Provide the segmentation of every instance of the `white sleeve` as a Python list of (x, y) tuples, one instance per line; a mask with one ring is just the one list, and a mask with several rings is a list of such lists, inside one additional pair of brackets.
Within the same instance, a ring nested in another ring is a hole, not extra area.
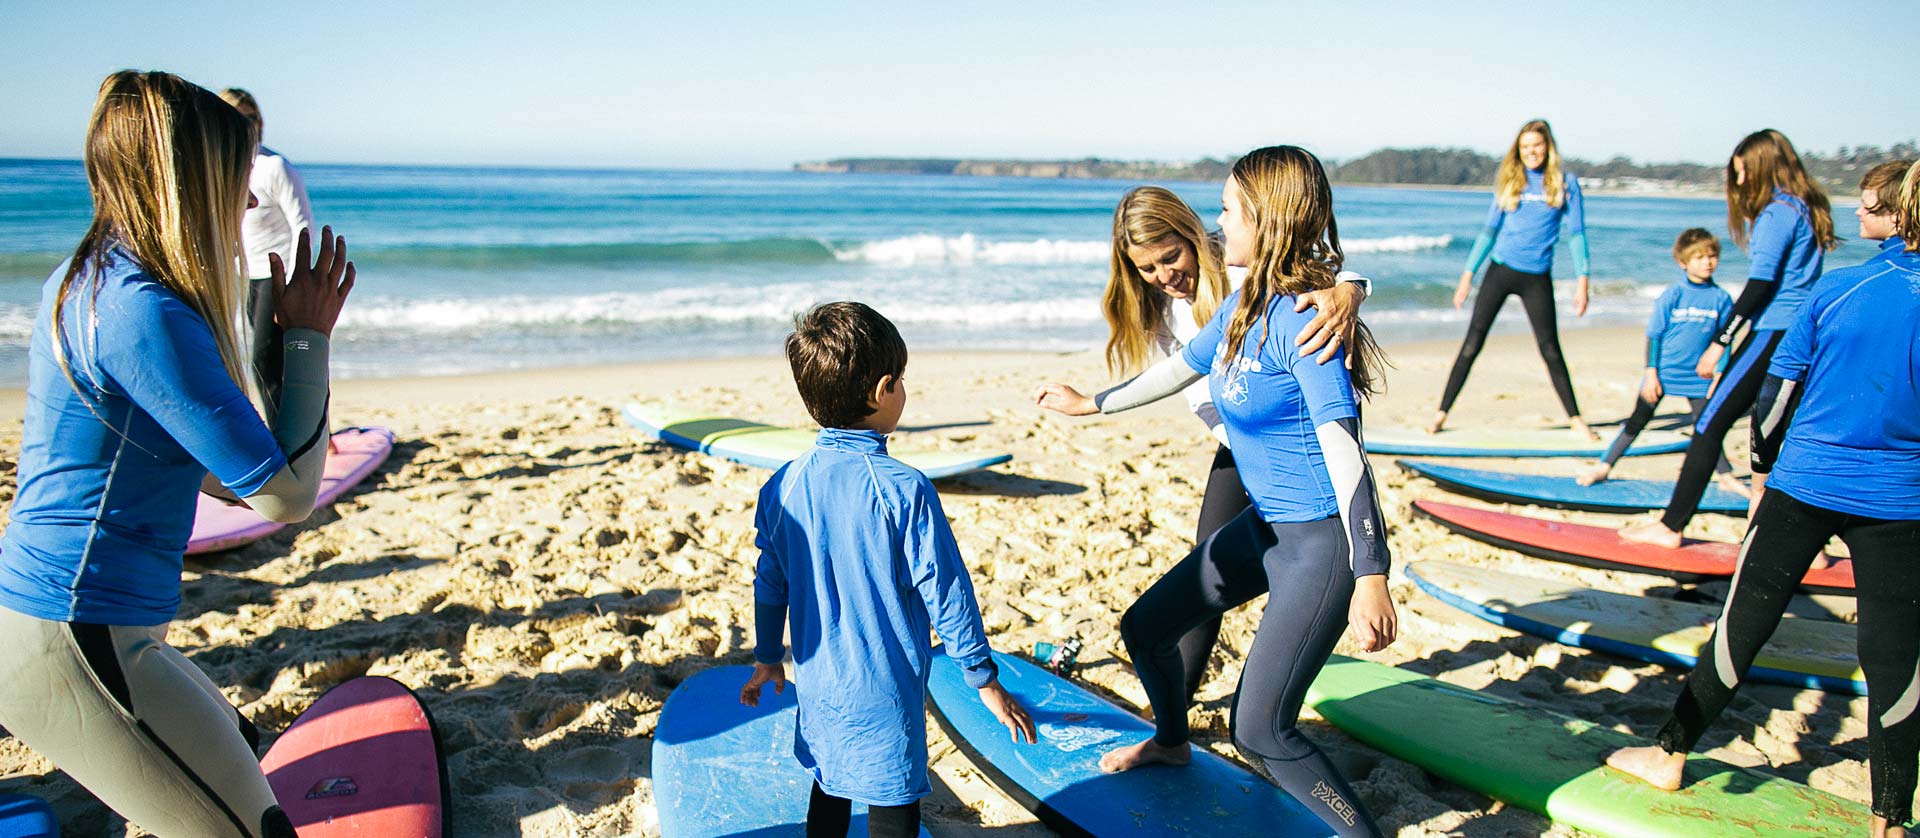
[(1359, 284), (1363, 293), (1363, 299), (1370, 297), (1372, 292), (1372, 279), (1354, 271), (1340, 271), (1336, 277), (1336, 282), (1350, 282)]
[[(280, 168), (282, 178), (275, 196), (276, 205), (288, 222), (290, 242), (297, 242), (299, 230), (313, 228), (313, 215), (310, 202), (303, 180), (291, 164), (285, 162), (283, 158)], [(317, 241), (314, 245), (317, 252)]]

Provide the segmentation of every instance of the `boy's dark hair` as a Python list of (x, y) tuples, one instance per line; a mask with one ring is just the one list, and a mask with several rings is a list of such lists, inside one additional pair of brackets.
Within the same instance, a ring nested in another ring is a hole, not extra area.
[(1701, 253), (1710, 253), (1715, 256), (1720, 255), (1721, 249), (1718, 241), (1714, 234), (1703, 228), (1696, 227), (1685, 230), (1677, 238), (1673, 248), (1673, 255), (1677, 261), (1684, 263)]
[(1892, 213), (1903, 181), (1913, 161), (1901, 159), (1884, 162), (1867, 171), (1860, 180), (1859, 186), (1862, 190), (1871, 189), (1876, 192), (1876, 206), (1866, 208), (1868, 213), (1883, 215)]
[(897, 380), (904, 372), (908, 356), (906, 345), (893, 324), (869, 306), (856, 302), (824, 303), (795, 318), (795, 331), (786, 338), (785, 349), (800, 395), (814, 419), (823, 427), (842, 428), (853, 426), (873, 414), (870, 398), (881, 378), (891, 376)]

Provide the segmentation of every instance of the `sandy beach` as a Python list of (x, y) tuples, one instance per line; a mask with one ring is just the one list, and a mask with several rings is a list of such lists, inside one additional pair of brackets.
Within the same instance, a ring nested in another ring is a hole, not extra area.
[[(637, 440), (617, 414), (627, 400), (666, 401), (785, 425), (810, 426), (781, 357), (336, 383), (334, 424), (389, 426), (400, 438), (392, 459), (368, 482), (305, 523), (235, 552), (187, 560), (182, 608), (169, 638), (265, 730), (279, 730), (328, 687), (360, 674), (390, 675), (416, 688), (437, 717), (447, 750), (458, 834), (469, 838), (657, 835), (650, 775), (650, 738), (673, 685), (707, 667), (750, 662), (753, 498), (769, 473)], [(911, 396), (896, 447), (1011, 451), (1012, 463), (939, 485), (997, 649), (1014, 652), (1077, 635), (1086, 643), (1078, 678), (1144, 713), (1144, 699), (1116, 630), (1120, 612), (1189, 548), (1212, 444), (1178, 398), (1120, 416), (1074, 419), (1043, 413), (1028, 402), (1034, 385), (1055, 379), (1094, 389), (1108, 382), (1097, 353), (918, 353), (907, 371)], [(1495, 628), (1420, 593), (1396, 571), (1391, 588), (1401, 609), (1399, 642), (1369, 658), (1648, 736), (1672, 703), (1682, 674)], [(1864, 804), (1867, 798), (1865, 698), (1749, 684), (1702, 745), (1714, 758), (1767, 770)], [(1573, 836), (1581, 833), (1450, 784), (1350, 739), (1308, 712), (1302, 725), (1338, 761), (1381, 824), (1401, 836)], [(1407, 512), (1423, 496), (1470, 504), (1375, 458), (1396, 563), (1439, 558), (1625, 592), (1671, 596), (1679, 587), (1663, 577), (1591, 570), (1541, 561), (1465, 540)], [(1490, 340), (1452, 418), (1452, 426), (1541, 427), (1562, 421), (1530, 336), (1504, 333)], [(934, 836), (1052, 834), (984, 779), (934, 728), (935, 790), (924, 811)], [(1562, 333), (1579, 395), (1589, 420), (1615, 423), (1630, 409), (1643, 353), (1638, 329), (1573, 329)], [(72, 836), (143, 836), (15, 739), (0, 738), (0, 789), (50, 798)], [(1456, 344), (1451, 342), (1390, 346), (1389, 391), (1366, 408), (1367, 425), (1420, 425), (1430, 416)], [(1193, 718), (1203, 745), (1237, 759), (1226, 735), (1233, 688), (1263, 600), (1230, 614)], [(22, 395), (0, 393), (0, 502), (11, 504)], [(1627, 459), (1619, 476), (1672, 478), (1679, 455)], [(1744, 522), (1702, 514), (1688, 534), (1732, 541)], [(1569, 474), (1577, 461), (1495, 462), (1497, 467)], [(1613, 525), (1620, 517), (1544, 510), (1541, 515)], [(1725, 595), (1725, 582), (1696, 586), (1708, 602)], [(1821, 604), (1844, 614), (1851, 601), (1830, 599)]]

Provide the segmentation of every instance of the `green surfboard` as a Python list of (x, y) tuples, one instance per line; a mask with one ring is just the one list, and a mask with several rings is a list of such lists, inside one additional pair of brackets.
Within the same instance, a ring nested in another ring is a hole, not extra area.
[(1589, 722), (1440, 681), (1402, 669), (1334, 655), (1308, 691), (1307, 703), (1330, 723), (1371, 746), (1457, 784), (1594, 834), (1624, 838), (1760, 838), (1766, 836), (1853, 836), (1864, 834), (1869, 814), (1866, 807), (1798, 783), (1695, 755), (1688, 758), (1683, 788), (1667, 793), (1602, 765), (1606, 752), (1651, 742)]
[[(623, 407), (623, 418), (644, 435), (687, 450), (693, 450), (755, 467), (776, 469), (806, 452), (814, 443), (818, 431), (779, 427), (735, 418), (667, 408), (659, 405), (633, 403)], [(936, 450), (890, 452), (893, 457), (923, 473), (930, 479), (943, 479), (982, 470), (1012, 460), (1011, 454)]]

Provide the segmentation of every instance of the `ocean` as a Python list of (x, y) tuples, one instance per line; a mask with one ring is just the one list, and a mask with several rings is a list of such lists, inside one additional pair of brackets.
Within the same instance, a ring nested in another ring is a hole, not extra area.
[[(1135, 182), (764, 172), (433, 167), (299, 164), (320, 222), (347, 236), (360, 280), (335, 333), (334, 371), (345, 377), (423, 375), (737, 355), (776, 354), (794, 314), (817, 302), (850, 298), (868, 303), (895, 321), (913, 349), (1082, 350), (1101, 346), (1106, 332), (1097, 301), (1106, 279), (1112, 206)], [(1384, 343), (1458, 336), (1466, 316), (1450, 307), (1451, 290), (1491, 200), (1488, 192), (1339, 186), (1335, 207), (1348, 267), (1376, 280), (1363, 315)], [(91, 213), (84, 171), (76, 161), (0, 160), (0, 386), (21, 386), (42, 283), (82, 236)], [(1717, 200), (1589, 195), (1586, 203), (1595, 295), (1586, 318), (1571, 317), (1572, 267), (1563, 247), (1556, 262), (1562, 328), (1643, 323), (1653, 299), (1681, 274), (1668, 253), (1679, 230), (1700, 225), (1725, 238), (1724, 204)], [(1167, 182), (1211, 225), (1218, 210), (1219, 184)], [(1746, 258), (1725, 241), (1720, 277), (1737, 294)], [(1851, 240), (1827, 258), (1829, 267), (1858, 263), (1874, 248)], [(1501, 330), (1527, 328), (1517, 303), (1502, 313)], [(1836, 226), (1850, 239), (1854, 226), (1843, 210)]]

